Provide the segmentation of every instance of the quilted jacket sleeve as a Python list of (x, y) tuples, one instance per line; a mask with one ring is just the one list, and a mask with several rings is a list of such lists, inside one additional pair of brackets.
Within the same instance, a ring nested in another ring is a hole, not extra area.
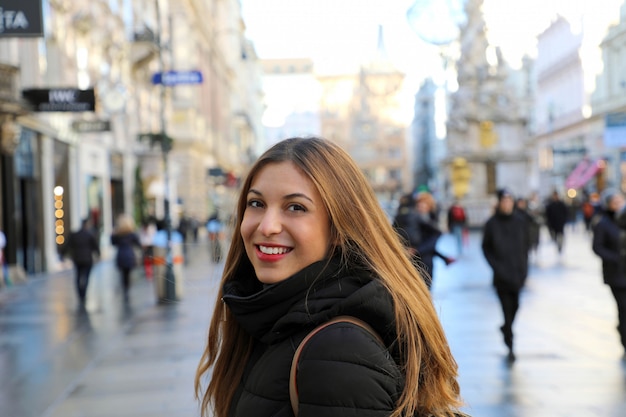
[(381, 417), (390, 415), (401, 392), (403, 381), (398, 367), (385, 348), (372, 335), (362, 328), (350, 323), (336, 323), (324, 329), (311, 338), (303, 350), (300, 358), (296, 380), (299, 396), (299, 417), (317, 417), (321, 416), (332, 417)]

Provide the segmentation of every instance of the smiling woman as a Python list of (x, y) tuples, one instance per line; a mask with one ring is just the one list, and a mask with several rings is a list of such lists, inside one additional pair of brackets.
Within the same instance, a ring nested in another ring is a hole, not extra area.
[[(405, 415), (452, 416), (461, 404), (456, 365), (426, 286), (391, 226), (366, 178), (348, 154), (333, 142), (316, 138), (293, 138), (280, 142), (268, 150), (253, 166), (245, 181), (238, 201), (235, 226), (218, 296), (222, 303), (216, 303), (204, 352), (199, 365), (195, 381), (196, 393), (202, 401), (202, 416), (294, 416), (289, 393), (289, 376), (295, 349), (311, 330), (340, 316), (356, 318), (373, 328), (371, 332), (349, 320), (331, 323), (308, 339), (297, 360), (298, 403), (294, 406), (300, 417), (358, 415), (399, 417)], [(209, 378), (207, 388), (203, 387), (205, 377)]]

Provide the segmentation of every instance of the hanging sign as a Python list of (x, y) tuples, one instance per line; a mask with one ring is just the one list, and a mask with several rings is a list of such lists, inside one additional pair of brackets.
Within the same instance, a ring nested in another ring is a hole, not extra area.
[(201, 84), (203, 81), (203, 77), (201, 71), (169, 71), (164, 73), (163, 72), (155, 73), (152, 78), (152, 83), (156, 85), (157, 84), (162, 84), (166, 86), (170, 86), (182, 84)]
[(72, 125), (73, 130), (79, 133), (102, 132), (111, 131), (111, 125), (109, 120), (99, 120), (78, 120), (73, 122)]
[(42, 0), (2, 0), (0, 3), (0, 37), (43, 37)]
[(34, 107), (34, 111), (43, 112), (82, 112), (95, 110), (95, 96), (94, 89), (89, 89), (83, 90), (71, 88), (57, 88), (53, 89), (27, 89), (22, 91), (22, 97)]

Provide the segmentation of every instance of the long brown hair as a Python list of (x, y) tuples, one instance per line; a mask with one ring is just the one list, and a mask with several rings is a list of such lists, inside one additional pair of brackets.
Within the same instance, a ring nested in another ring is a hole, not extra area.
[[(430, 297), (430, 293), (391, 226), (366, 178), (352, 159), (342, 148), (330, 141), (318, 138), (291, 138), (278, 143), (263, 154), (252, 167), (244, 183), (238, 202), (235, 225), (222, 279), (222, 284), (235, 278), (235, 274), (243, 269), (253, 273), (240, 233), (240, 226), (246, 206), (246, 195), (256, 174), (267, 164), (290, 161), (309, 177), (319, 191), (331, 221), (331, 253), (342, 257), (343, 261), (367, 266), (381, 281), (393, 297), (402, 369), (406, 379), (405, 386), (392, 417), (408, 416), (417, 412), (435, 417), (451, 416), (453, 411), (461, 405), (456, 364)], [(252, 346), (252, 340), (240, 327), (220, 300), (222, 295), (220, 290), (210, 325), (206, 349), (203, 354), (195, 378), (196, 396), (202, 399), (202, 416), (207, 416), (209, 406), (213, 405), (215, 417), (226, 417)], [(212, 374), (206, 390), (202, 395), (202, 378), (212, 368)]]

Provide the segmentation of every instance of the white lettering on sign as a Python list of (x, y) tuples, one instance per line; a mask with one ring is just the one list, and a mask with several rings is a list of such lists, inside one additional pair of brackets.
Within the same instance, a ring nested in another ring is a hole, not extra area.
[(25, 29), (29, 27), (29, 23), (23, 11), (5, 10), (0, 7), (0, 33), (4, 32), (5, 29), (13, 30), (20, 29)]
[(76, 102), (78, 92), (75, 90), (49, 90), (49, 103), (72, 103)]
[(181, 73), (166, 73), (162, 75), (162, 84), (169, 85), (181, 83), (200, 83), (202, 80), (200, 73), (190, 72), (186, 73), (185, 72)]

